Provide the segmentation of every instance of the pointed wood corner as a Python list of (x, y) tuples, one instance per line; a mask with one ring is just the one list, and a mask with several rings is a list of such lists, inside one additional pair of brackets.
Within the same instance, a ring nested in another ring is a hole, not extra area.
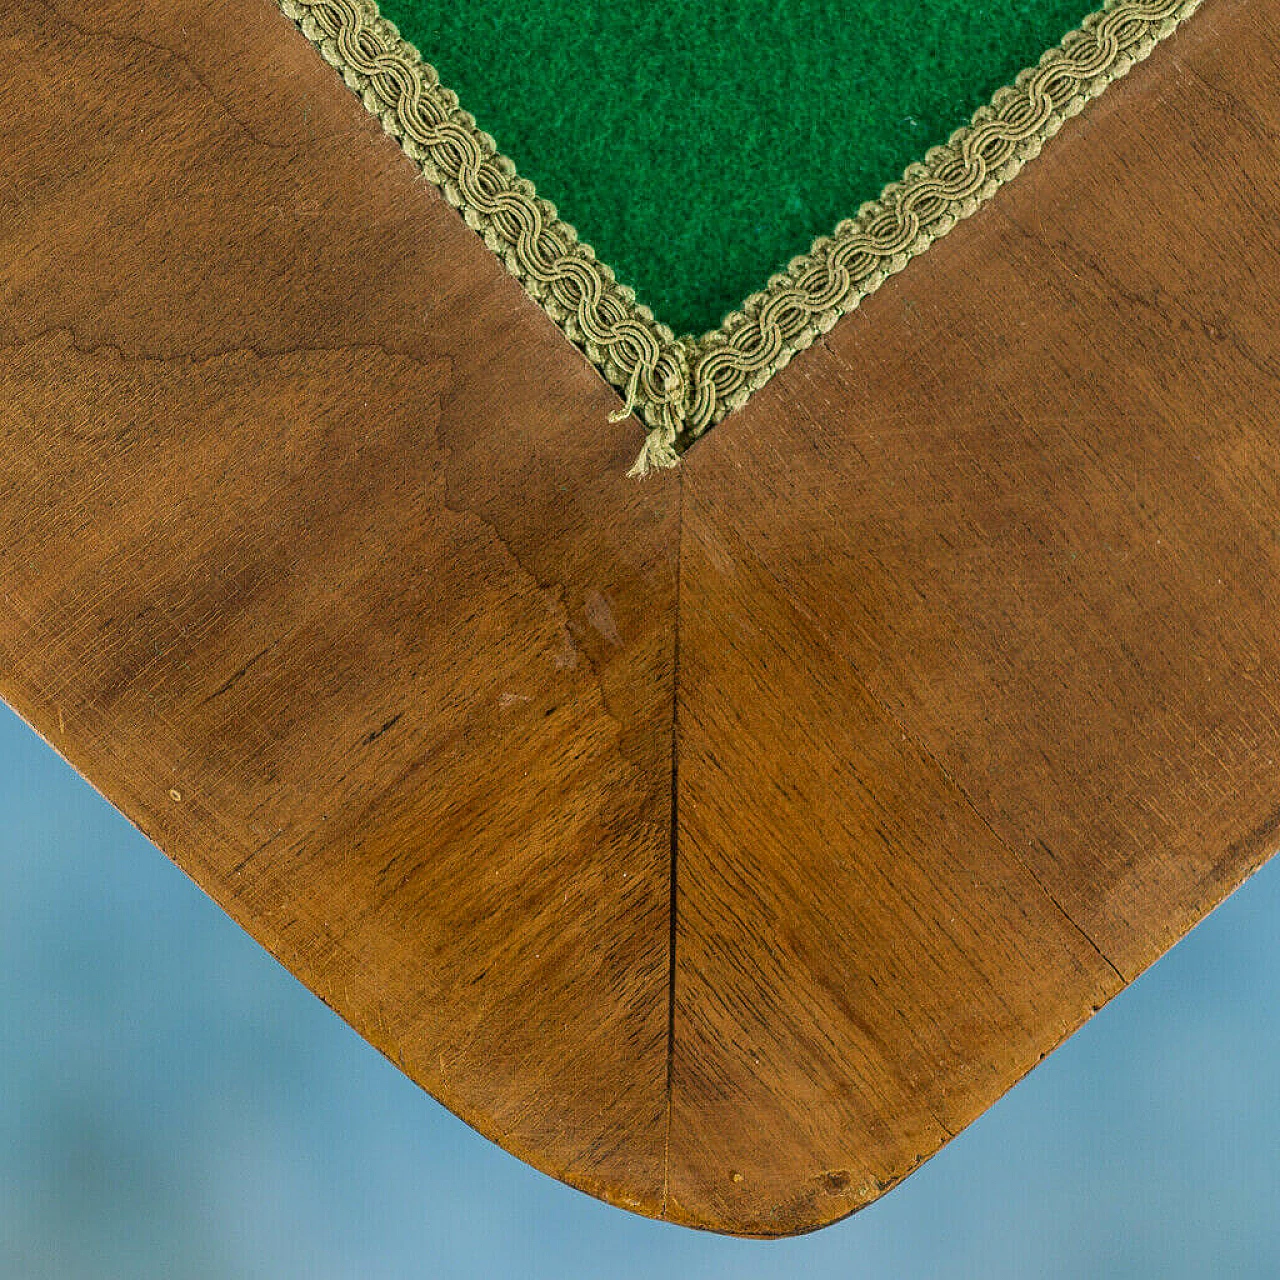
[(627, 1209), (717, 1231), (780, 1236), (819, 1227), (869, 1202), (934, 1153), (1216, 904), (1280, 843), (1279, 444), (1280, 254), (1270, 224), (1280, 182), (1280, 3), (1212, 0), (983, 209), (913, 263), (688, 453), (680, 471), (639, 484), (624, 477), (643, 433), (606, 420), (619, 401), (268, 0), (196, 9), (167, 0), (63, 6), (19, 0), (1, 47), (0, 106), (15, 144), (0, 151), (0, 421), (0, 694), (282, 962), (412, 1078), (487, 1136), (546, 1172)]

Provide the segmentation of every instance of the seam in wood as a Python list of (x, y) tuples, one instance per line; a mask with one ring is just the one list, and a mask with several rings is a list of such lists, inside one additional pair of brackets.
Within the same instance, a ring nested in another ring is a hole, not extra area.
[(1146, 56), (1199, 6), (1200, 0), (1110, 0), (983, 106), (944, 145), (933, 148), (884, 191), (776, 275), (714, 331), (678, 337), (646, 308), (523, 177), (393, 24), (381, 17), (375, 0), (276, 0), (361, 100), (565, 334), (626, 398), (614, 422), (639, 411), (649, 429), (631, 475), (674, 466), (690, 444), (739, 406), (888, 278), (992, 198), (1067, 121)]
[(675, 576), (672, 669), (669, 889), (668, 1011), (663, 1181), (661, 1218), (666, 1218), (670, 1184), (670, 1149), (674, 1086), (678, 919), (679, 785), (679, 722), (682, 559), (684, 538), (684, 473), (678, 479), (676, 522), (677, 534)]

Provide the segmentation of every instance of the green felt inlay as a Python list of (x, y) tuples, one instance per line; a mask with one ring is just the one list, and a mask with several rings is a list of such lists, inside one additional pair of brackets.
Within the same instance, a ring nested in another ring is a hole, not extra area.
[(679, 332), (710, 329), (775, 272), (953, 131), (981, 104), (1097, 6), (1072, 0), (749, 0), (618, 3), (612, 0), (381, 0), (382, 11), (420, 51), (520, 170), (656, 313)]

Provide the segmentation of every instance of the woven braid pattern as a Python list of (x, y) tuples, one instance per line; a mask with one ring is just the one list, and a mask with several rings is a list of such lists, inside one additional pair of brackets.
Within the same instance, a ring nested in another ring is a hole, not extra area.
[(1072, 117), (1154, 48), (1197, 8), (1200, 0), (1112, 0), (975, 113), (972, 121), (825, 237), (715, 329), (699, 338), (677, 337), (650, 312), (518, 173), (418, 54), (378, 12), (374, 0), (278, 0), (283, 9), (403, 148), (563, 331), (627, 398), (616, 420), (638, 410), (650, 429), (633, 474), (676, 464), (683, 449), (730, 413), (890, 276), (990, 199)]
[(280, 0), (281, 7), (401, 146), (558, 325), (628, 397), (628, 408), (642, 405), (651, 427), (674, 439), (679, 434), (688, 373), (681, 344), (595, 256), (593, 251), (517, 171), (428, 65), (390, 22), (382, 18), (373, 0)]

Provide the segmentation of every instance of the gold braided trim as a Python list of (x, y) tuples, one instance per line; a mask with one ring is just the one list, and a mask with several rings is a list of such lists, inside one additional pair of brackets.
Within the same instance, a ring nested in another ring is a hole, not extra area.
[(825, 237), (703, 337), (678, 337), (652, 314), (537, 193), (420, 56), (379, 13), (375, 0), (277, 0), (282, 8), (421, 169), (569, 338), (626, 397), (614, 422), (638, 410), (650, 429), (632, 475), (675, 465), (681, 453), (893, 274), (988, 200), (1073, 116), (1147, 55), (1199, 6), (1200, 0), (1111, 0), (975, 113), (970, 122)]

